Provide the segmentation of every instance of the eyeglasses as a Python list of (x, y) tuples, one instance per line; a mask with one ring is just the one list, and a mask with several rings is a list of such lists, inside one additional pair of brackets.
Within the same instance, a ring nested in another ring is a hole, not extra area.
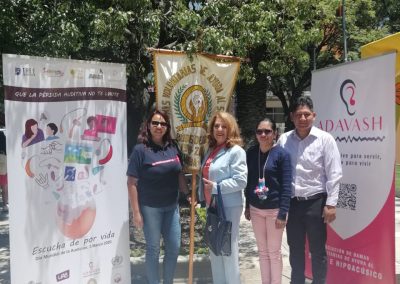
[(272, 133), (274, 131), (270, 129), (257, 129), (256, 132), (257, 135), (261, 135), (263, 134), (268, 135)]
[(159, 121), (151, 121), (151, 125), (155, 127), (157, 127), (159, 125), (164, 128), (166, 128), (168, 125), (168, 123)]

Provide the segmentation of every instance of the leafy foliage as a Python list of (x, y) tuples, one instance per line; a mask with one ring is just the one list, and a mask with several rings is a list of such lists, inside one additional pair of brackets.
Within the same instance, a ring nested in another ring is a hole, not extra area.
[[(4, 0), (0, 12), (0, 49), (2, 53), (10, 53), (123, 63), (127, 65), (128, 81), (128, 114), (130, 146), (144, 115), (149, 111), (154, 100), (154, 94), (146, 92), (146, 86), (153, 84), (150, 52), (149, 48), (179, 49), (189, 53), (202, 52), (239, 56), (243, 59), (236, 93), (237, 113), (241, 127), (246, 136), (251, 134), (255, 119), (265, 114), (265, 97), (267, 92), (274, 94), (282, 103), (284, 111), (288, 113), (291, 102), (310, 86), (312, 70), (344, 62), (342, 19), (338, 14), (341, 1), (319, 0), (223, 0), (216, 1), (198, 0), (128, 0), (84, 1)], [(345, 9), (349, 60), (358, 60), (360, 46), (399, 30), (400, 5), (398, 0), (375, 1), (371, 0), (346, 1)]]

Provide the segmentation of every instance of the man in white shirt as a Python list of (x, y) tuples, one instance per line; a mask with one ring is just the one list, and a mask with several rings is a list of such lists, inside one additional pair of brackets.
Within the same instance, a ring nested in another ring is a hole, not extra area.
[(292, 196), (287, 225), (287, 237), (290, 253), (289, 257), (292, 270), (291, 279), (292, 284), (305, 284), (305, 239), (307, 234), (311, 256), (313, 279), (313, 284), (322, 284), (326, 282), (327, 260), (325, 245), (327, 237), (326, 224), (336, 220), (336, 208), (342, 171), (340, 156), (335, 140), (330, 134), (313, 126), (316, 115), (313, 109), (313, 103), (310, 97), (299, 97), (292, 106), (291, 119), (295, 126), (294, 130), (284, 133), (279, 139), (278, 143), (290, 153), (293, 171), (292, 190)]

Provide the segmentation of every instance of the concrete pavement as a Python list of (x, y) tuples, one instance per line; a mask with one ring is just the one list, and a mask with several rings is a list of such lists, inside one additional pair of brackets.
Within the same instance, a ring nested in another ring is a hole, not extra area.
[[(242, 218), (240, 226), (240, 263), (242, 284), (257, 284), (261, 282), (256, 246), (250, 222)], [(8, 221), (8, 214), (1, 211), (0, 216), (0, 284), (10, 284), (9, 244)], [(209, 260), (207, 256), (195, 256), (193, 266), (193, 284), (203, 284), (212, 283), (210, 264)], [(400, 283), (400, 198), (395, 198), (395, 220), (396, 266), (397, 283)], [(144, 273), (144, 257), (131, 258), (131, 269), (132, 283), (137, 284), (142, 284), (146, 283)], [(178, 262), (174, 283), (188, 283), (188, 266), (189, 258), (186, 256), (180, 256)], [(289, 253), (286, 241), (286, 234), (284, 234), (284, 239), (282, 243), (283, 267), (282, 284), (290, 284), (290, 267), (288, 257)]]
[[(261, 284), (261, 279), (256, 245), (253, 232), (251, 227), (251, 223), (242, 217), (240, 227), (240, 264), (242, 284)], [(196, 256), (193, 267), (193, 284), (212, 283), (211, 271), (208, 257), (204, 256), (202, 257)], [(395, 197), (395, 224), (396, 264), (395, 262), (396, 269), (397, 283), (400, 283), (400, 198)], [(282, 279), (282, 284), (289, 284), (291, 271), (289, 260), (289, 251), (286, 239), (286, 233), (284, 231), (282, 245), (283, 266)], [(143, 258), (132, 259), (132, 275), (133, 283), (138, 284), (146, 284), (145, 280), (143, 262)], [(180, 256), (179, 259), (176, 274), (175, 283), (188, 283), (188, 258)], [(311, 281), (306, 281), (306, 283), (311, 283)]]

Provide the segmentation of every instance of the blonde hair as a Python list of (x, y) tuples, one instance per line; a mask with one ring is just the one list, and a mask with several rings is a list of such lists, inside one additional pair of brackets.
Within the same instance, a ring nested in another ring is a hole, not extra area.
[(216, 146), (217, 142), (214, 137), (213, 135), (214, 127), (215, 122), (218, 117), (220, 119), (226, 124), (227, 128), (227, 137), (226, 146), (229, 148), (234, 146), (235, 145), (243, 146), (243, 141), (240, 135), (240, 130), (235, 118), (229, 113), (227, 112), (221, 111), (217, 111), (209, 121), (207, 137), (208, 137), (208, 143), (210, 148)]

